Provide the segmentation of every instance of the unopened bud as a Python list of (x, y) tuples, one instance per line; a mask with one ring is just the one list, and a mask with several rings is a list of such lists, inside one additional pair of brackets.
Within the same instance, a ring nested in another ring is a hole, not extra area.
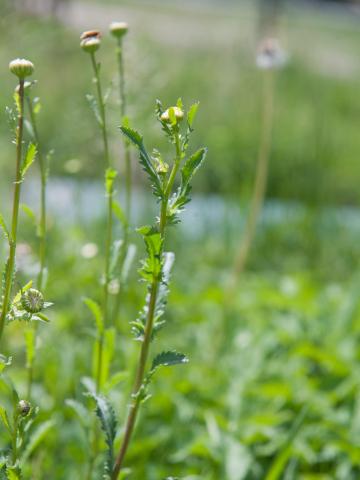
[(9, 67), (10, 71), (20, 79), (23, 79), (31, 75), (34, 71), (34, 66), (32, 62), (28, 60), (24, 59), (16, 59), (12, 61), (11, 61), (9, 65)]
[(109, 27), (110, 33), (115, 37), (120, 38), (124, 36), (128, 31), (128, 24), (125, 22), (112, 22)]
[(24, 400), (20, 400), (18, 403), (17, 408), (18, 413), (23, 417), (26, 417), (29, 413), (31, 409), (31, 405), (28, 401)]
[(184, 115), (184, 114), (183, 110), (178, 107), (174, 106), (176, 107), (171, 107), (167, 109), (167, 110), (163, 112), (160, 118), (163, 122), (169, 123), (173, 123), (172, 118), (171, 110), (172, 110), (175, 118), (175, 123), (179, 122), (183, 119)]
[(43, 296), (41, 292), (35, 289), (30, 288), (30, 289), (23, 293), (21, 297), (21, 304), (24, 310), (29, 313), (34, 314), (39, 313), (43, 309), (44, 305), (44, 300)]
[(256, 62), (257, 66), (261, 69), (266, 69), (279, 68), (283, 66), (286, 62), (287, 58), (285, 51), (281, 47), (278, 40), (273, 38), (267, 38), (261, 43), (257, 53)]
[(97, 51), (99, 49), (101, 42), (101, 35), (100, 31), (96, 30), (90, 30), (92, 31), (87, 31), (82, 33), (80, 37), (81, 42), (80, 43), (80, 47), (85, 51), (89, 53), (93, 53)]

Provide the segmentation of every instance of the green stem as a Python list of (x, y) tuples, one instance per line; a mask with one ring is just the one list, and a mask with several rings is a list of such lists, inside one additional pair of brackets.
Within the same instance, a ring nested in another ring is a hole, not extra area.
[(14, 422), (12, 440), (12, 465), (14, 466), (16, 463), (18, 455), (17, 448), (18, 430), (19, 420), (19, 416), (17, 412), (16, 412), (14, 416)]
[(16, 176), (13, 197), (13, 206), (11, 230), (10, 234), (9, 245), (10, 246), (9, 257), (6, 270), (4, 292), (2, 308), (0, 319), (0, 341), (3, 334), (5, 324), (6, 316), (9, 310), (9, 308), (13, 279), (15, 261), (17, 238), (18, 220), (21, 186), (22, 179), (21, 176), (22, 152), (23, 128), (24, 94), (24, 79), (19, 79), (19, 101), (18, 124), (16, 134)]
[[(104, 286), (103, 291), (103, 305), (104, 324), (108, 324), (108, 311), (109, 295), (108, 291), (110, 279), (110, 271), (111, 249), (113, 229), (113, 196), (112, 192), (108, 194), (107, 201), (107, 222), (105, 246)], [(111, 163), (109, 154), (108, 139), (106, 124), (106, 117), (105, 104), (102, 92), (101, 81), (99, 73), (99, 67), (96, 61), (95, 54), (91, 53), (91, 59), (94, 75), (94, 83), (96, 84), (99, 112), (101, 121), (100, 125), (103, 139), (104, 153), (106, 165), (107, 169), (111, 167)], [(104, 332), (100, 332), (98, 342), (99, 342), (96, 375), (96, 388), (98, 392), (101, 388), (101, 375), (103, 360), (103, 354)]]
[(270, 154), (271, 142), (273, 123), (274, 95), (273, 72), (271, 70), (264, 72), (263, 106), (262, 123), (262, 127), (255, 182), (254, 188), (244, 234), (235, 262), (231, 287), (231, 292), (236, 286), (239, 278), (243, 272), (255, 234), (258, 221), (264, 201), (265, 194), (268, 175), (268, 166)]
[[(40, 140), (36, 120), (35, 113), (33, 109), (31, 98), (28, 94), (26, 97), (30, 119), (33, 131), (34, 139), (37, 149), (37, 156), (40, 168), (41, 183), (40, 206), (39, 237), (39, 260), (40, 264), (37, 279), (37, 286), (40, 291), (43, 291), (44, 285), (44, 276), (46, 261), (46, 241), (47, 223), (46, 214), (47, 210), (46, 205), (47, 166), (40, 146)], [(35, 354), (31, 363), (27, 368), (28, 372), (27, 385), (27, 399), (31, 398), (34, 370)], [(36, 345), (38, 322), (33, 322), (34, 336), (34, 341)]]
[[(124, 240), (122, 248), (122, 254), (119, 260), (120, 269), (125, 261), (129, 240), (129, 232), (131, 213), (132, 176), (131, 162), (131, 158), (129, 142), (124, 138), (123, 143), (125, 159), (125, 212), (126, 224), (124, 227)], [(119, 95), (121, 122), (123, 122), (126, 114), (126, 108), (127, 104), (126, 100), (125, 77), (125, 73), (123, 57), (123, 51), (122, 38), (117, 38), (117, 44), (116, 53), (118, 69)], [(112, 315), (113, 323), (115, 323), (119, 313), (123, 292), (122, 284), (120, 285), (119, 290), (116, 296), (115, 303)]]
[[(154, 321), (157, 298), (161, 275), (153, 278), (150, 288), (150, 295), (148, 311), (145, 328), (144, 337), (141, 347), (137, 370), (136, 371), (135, 380), (132, 392), (132, 396), (135, 400), (130, 407), (125, 427), (125, 431), (121, 446), (117, 457), (111, 479), (116, 480), (120, 473), (130, 442), (135, 425), (141, 401), (140, 390), (144, 381), (151, 340)], [(181, 161), (181, 150), (179, 133), (176, 131), (175, 140), (176, 156), (172, 170), (170, 174), (163, 198), (161, 203), (160, 212), (159, 231), (162, 241), (162, 245), (164, 245), (168, 203), (173, 186)]]

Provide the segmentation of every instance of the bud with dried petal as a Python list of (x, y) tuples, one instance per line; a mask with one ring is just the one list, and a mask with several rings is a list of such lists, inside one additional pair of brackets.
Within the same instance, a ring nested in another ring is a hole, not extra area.
[(86, 31), (81, 34), (80, 38), (81, 42), (80, 43), (80, 47), (85, 51), (89, 53), (94, 53), (99, 49), (101, 42), (101, 35), (100, 31), (96, 30), (92, 30), (90, 31)]
[(34, 66), (32, 62), (28, 60), (24, 59), (16, 59), (12, 61), (11, 61), (9, 65), (9, 67), (10, 71), (20, 79), (23, 79), (32, 74), (34, 70)]

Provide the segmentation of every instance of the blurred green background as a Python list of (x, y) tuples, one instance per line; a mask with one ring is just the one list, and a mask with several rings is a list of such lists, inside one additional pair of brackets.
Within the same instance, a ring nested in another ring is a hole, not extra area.
[[(41, 408), (40, 419), (53, 418), (56, 423), (43, 446), (34, 451), (24, 478), (77, 480), (83, 478), (87, 456), (82, 426), (64, 402), (70, 397), (83, 401), (80, 377), (91, 375), (91, 321), (82, 301), (83, 296), (98, 297), (104, 232), (102, 179), (103, 169), (101, 140), (84, 95), (92, 90), (90, 63), (78, 46), (81, 31), (98, 27), (105, 32), (99, 56), (104, 81), (110, 88), (115, 78), (114, 43), (106, 32), (110, 20), (128, 20), (131, 29), (126, 39), (126, 74), (130, 122), (145, 135), (147, 146), (167, 148), (152, 115), (157, 97), (170, 106), (180, 95), (188, 106), (197, 99), (201, 103), (192, 147), (209, 146), (208, 162), (194, 182), (194, 202), (188, 207), (178, 231), (172, 231), (167, 245), (177, 253), (167, 316), (169, 323), (154, 349), (170, 346), (187, 352), (192, 362), (186, 367), (162, 372), (152, 387), (153, 398), (146, 404), (127, 461), (130, 479), (162, 480), (169, 475), (185, 480), (333, 480), (355, 480), (360, 478), (360, 300), (359, 122), (360, 106), (360, 24), (357, 3), (328, 6), (326, 2), (285, 2), (277, 21), (277, 33), (290, 58), (284, 68), (276, 73), (275, 114), (267, 200), (248, 264), (233, 301), (229, 305), (226, 288), (243, 228), (253, 184), (260, 136), (262, 73), (255, 66), (256, 47), (261, 35), (258, 2), (103, 1), (63, 2), (54, 13), (50, 2), (3, 2), (0, 7), (0, 119), (0, 211), (9, 214), (9, 195), (14, 166), (14, 150), (6, 120), (5, 105), (11, 105), (14, 79), (7, 70), (8, 61), (17, 57), (29, 58), (36, 64), (37, 93), (43, 104), (38, 124), (45, 150), (54, 149), (49, 190), (50, 216), (48, 298), (55, 302), (50, 326), (41, 327), (35, 394)], [(133, 370), (139, 346), (132, 341), (129, 324), (141, 306), (144, 293), (134, 267), (121, 316), (113, 370)], [(17, 266), (20, 278), (26, 281), (37, 273), (36, 237), (31, 219), (22, 214)], [(149, 190), (140, 167), (135, 167), (134, 226), (151, 220), (155, 207), (149, 206)], [(12, 325), (7, 332), (9, 351), (15, 352), (11, 373), (21, 391), (25, 383), (22, 325)], [(123, 170), (116, 87), (110, 91), (109, 111), (112, 151), (119, 169)], [(123, 422), (132, 375), (108, 393)], [(30, 181), (24, 186), (24, 200), (38, 210), (38, 177), (35, 165)], [(145, 254), (135, 232), (132, 239), (138, 246), (136, 265)], [(5, 241), (0, 252), (5, 259)]]

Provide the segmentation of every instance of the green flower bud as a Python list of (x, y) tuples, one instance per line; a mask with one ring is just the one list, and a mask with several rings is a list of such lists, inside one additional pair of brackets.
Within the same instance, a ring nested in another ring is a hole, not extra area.
[(32, 62), (28, 60), (24, 59), (16, 59), (12, 61), (11, 61), (9, 65), (9, 67), (10, 71), (20, 79), (23, 79), (31, 75), (34, 71), (34, 66)]
[(28, 415), (31, 409), (31, 405), (28, 401), (24, 400), (20, 400), (18, 403), (17, 408), (17, 410), (20, 416), (25, 417)]
[(128, 24), (125, 22), (112, 22), (109, 27), (110, 33), (115, 37), (120, 38), (124, 36), (128, 31)]
[(44, 305), (44, 300), (43, 296), (41, 292), (35, 289), (30, 288), (30, 289), (23, 293), (21, 297), (21, 304), (24, 310), (29, 313), (34, 314), (39, 313), (43, 309)]
[(171, 115), (170, 111), (172, 110), (174, 114), (175, 118), (175, 123), (179, 123), (183, 119), (184, 115), (184, 113), (181, 108), (174, 106), (176, 107), (171, 107), (167, 109), (167, 110), (163, 112), (160, 118), (163, 122), (170, 123), (172, 123)]
[(99, 49), (101, 42), (101, 35), (100, 31), (96, 30), (91, 30), (93, 31), (87, 31), (82, 33), (80, 37), (81, 42), (80, 43), (80, 47), (86, 52), (90, 53), (94, 53)]

